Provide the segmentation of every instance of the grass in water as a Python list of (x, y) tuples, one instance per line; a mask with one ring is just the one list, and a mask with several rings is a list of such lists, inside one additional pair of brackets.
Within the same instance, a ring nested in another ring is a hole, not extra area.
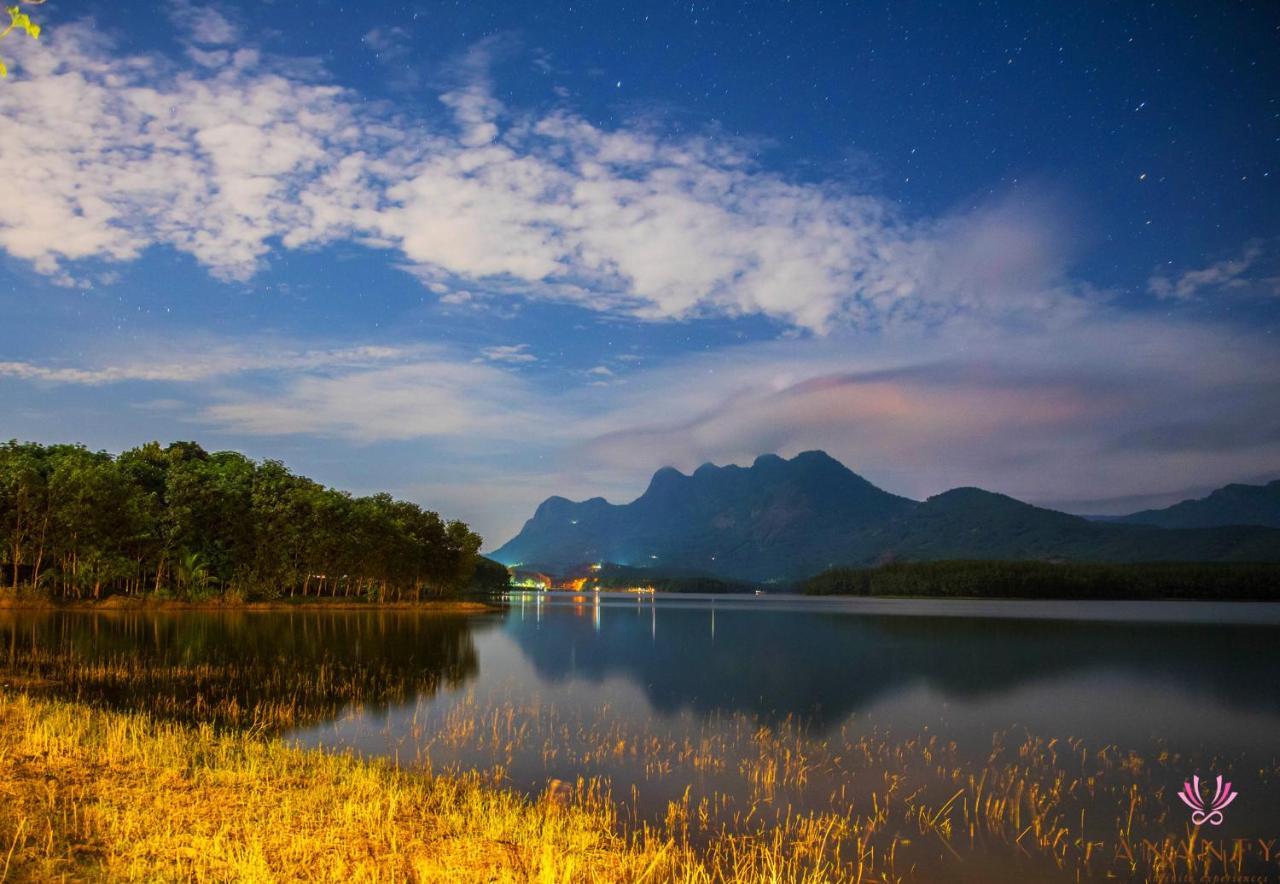
[(649, 827), (622, 836), (611, 802), (585, 791), (533, 802), (471, 776), (436, 777), (400, 770), (389, 764), (293, 748), (275, 739), (157, 720), (146, 714), (116, 712), (20, 694), (0, 694), (0, 880), (102, 879), (123, 880), (539, 881), (635, 881), (828, 880), (839, 875), (816, 847), (819, 836), (839, 835), (837, 821), (800, 819), (762, 839), (727, 837), (708, 850), (697, 850)]

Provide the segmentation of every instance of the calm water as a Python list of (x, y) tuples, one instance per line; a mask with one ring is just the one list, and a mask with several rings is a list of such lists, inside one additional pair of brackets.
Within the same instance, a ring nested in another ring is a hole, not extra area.
[[(512, 757), (496, 746), (423, 740), (459, 714), (511, 709), (547, 714), (590, 734), (608, 726), (680, 737), (739, 714), (760, 722), (797, 721), (812, 735), (874, 732), (907, 739), (925, 732), (941, 734), (975, 754), (989, 750), (994, 732), (1082, 738), (1091, 746), (1113, 745), (1145, 753), (1169, 749), (1206, 761), (1231, 761), (1243, 768), (1280, 759), (1280, 606), (1201, 603), (1091, 603), (640, 596), (603, 593), (574, 597), (564, 594), (515, 594), (500, 623), (477, 624), (470, 631), (479, 664), (473, 678), (453, 689), (387, 708), (359, 710), (292, 734), (307, 745), (352, 746), (364, 752), (415, 759), (427, 743), (432, 763), (482, 767), (502, 762), (512, 783), (536, 791), (551, 777), (612, 776), (615, 791), (627, 792), (636, 775), (622, 764), (598, 763), (583, 769), (544, 760), (537, 740)], [(652, 805), (666, 800), (682, 783), (654, 791)]]
[[(956, 763), (985, 760), (999, 746), (1015, 746), (1029, 734), (1151, 759), (1168, 752), (1172, 760), (1149, 787), (1179, 789), (1176, 778), (1225, 769), (1241, 794), (1233, 809), (1231, 838), (1280, 835), (1280, 801), (1273, 778), (1280, 755), (1280, 606), (1200, 603), (1071, 603), (805, 599), (774, 597), (659, 597), (604, 593), (597, 595), (513, 594), (504, 613), (471, 617), (382, 612), (305, 612), (238, 614), (49, 614), (0, 617), (0, 651), (13, 667), (35, 648), (103, 660), (138, 655), (156, 665), (232, 664), (240, 669), (237, 702), (250, 705), (274, 672), (323, 669), (340, 689), (312, 696), (300, 723), (285, 734), (305, 745), (353, 749), (435, 769), (480, 769), (516, 789), (540, 793), (552, 779), (600, 778), (641, 817), (652, 817), (690, 788), (694, 796), (741, 792), (748, 764), (763, 753), (761, 731), (820, 745), (848, 746), (938, 738)], [(834, 749), (803, 784), (766, 795), (768, 802), (804, 809), (829, 807), (849, 776)], [(119, 706), (137, 704), (136, 695), (88, 680), (80, 692)], [(1168, 818), (1182, 822), (1175, 802)]]
[(501, 623), (475, 622), (469, 629), (478, 663), (472, 676), (456, 688), (420, 702), (344, 716), (341, 720), (296, 735), (306, 742), (338, 740), (371, 751), (393, 751), (410, 720), (439, 717), (460, 701), (484, 705), (535, 700), (584, 718), (600, 709), (645, 726), (740, 712), (767, 720), (791, 716), (821, 733), (851, 723), (909, 734), (926, 727), (987, 742), (996, 729), (1019, 728), (1053, 736), (1078, 736), (1093, 742), (1141, 745), (1163, 740), (1184, 749), (1223, 753), (1273, 753), (1280, 744), (1280, 606), (1197, 603), (1126, 603), (998, 602), (633, 596), (604, 593), (586, 596), (515, 594)]

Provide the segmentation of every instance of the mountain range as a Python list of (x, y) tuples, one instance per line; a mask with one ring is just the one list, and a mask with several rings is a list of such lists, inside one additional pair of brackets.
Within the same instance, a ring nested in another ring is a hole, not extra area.
[(1205, 498), (1186, 500), (1167, 508), (1146, 510), (1108, 520), (1123, 523), (1152, 525), (1165, 528), (1202, 528), (1229, 525), (1259, 525), (1280, 529), (1280, 479), (1263, 485), (1230, 484), (1214, 491)]
[(785, 581), (807, 577), (834, 566), (873, 564), (889, 560), (1010, 559), (1089, 561), (1280, 561), (1280, 481), (1264, 486), (1229, 485), (1203, 499), (1101, 521), (1042, 508), (978, 488), (957, 488), (919, 502), (881, 490), (822, 451), (806, 451), (788, 460), (773, 454), (761, 455), (750, 467), (703, 465), (689, 476), (669, 467), (658, 470), (639, 499), (619, 506), (599, 497), (576, 503), (554, 495), (543, 502), (515, 537), (491, 555), (501, 563), (565, 574), (588, 563), (605, 562), (669, 573), (693, 573), (734, 580)]

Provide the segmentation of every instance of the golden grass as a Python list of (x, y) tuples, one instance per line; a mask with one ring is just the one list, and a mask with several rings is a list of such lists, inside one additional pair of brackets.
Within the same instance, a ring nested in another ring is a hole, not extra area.
[(563, 804), (553, 797), (533, 802), (486, 783), (476, 775), (444, 778), (406, 772), (385, 763), (292, 748), (277, 740), (158, 721), (144, 714), (112, 712), (19, 694), (0, 694), (0, 880), (389, 881), (690, 881), (831, 880), (837, 870), (810, 854), (813, 820), (759, 840), (728, 838), (706, 852), (644, 827), (626, 838), (618, 834), (612, 803), (579, 789)]
[[(1033, 740), (1019, 747), (1024, 762), (990, 768), (980, 775), (957, 767), (933, 742), (866, 742), (867, 761), (888, 766), (860, 813), (788, 813), (722, 825), (707, 801), (674, 800), (661, 823), (629, 822), (600, 783), (553, 784), (540, 799), (525, 799), (474, 773), (439, 777), (377, 761), (296, 748), (279, 740), (10, 692), (0, 692), (0, 881), (41, 880), (636, 882), (927, 881), (964, 872), (983, 880), (1080, 880), (1092, 877), (1168, 881), (1257, 872), (1264, 845), (1225, 845), (1161, 819), (1168, 835), (1155, 839), (1134, 835), (1135, 815), (1144, 825), (1156, 807), (1134, 786), (1125, 805), (1086, 835), (1085, 818), (1072, 819), (1070, 796), (1099, 789), (1099, 779), (1070, 775), (1068, 758), (1102, 766), (1117, 781), (1143, 765), (1132, 757)], [(891, 760), (927, 756), (955, 789), (945, 800), (929, 801), (920, 787), (908, 793)], [(758, 734), (763, 754), (797, 755), (786, 734)], [(765, 761), (748, 774), (764, 782), (783, 779), (786, 765)], [(1275, 873), (1275, 843), (1261, 869)]]
[[(515, 700), (493, 706), (470, 695), (452, 707), (435, 728), (415, 728), (420, 764), (465, 757), (496, 770), (513, 767), (527, 751), (539, 752), (548, 767), (588, 770), (622, 766), (647, 783), (694, 784), (692, 798), (669, 805), (664, 832), (714, 848), (726, 832), (759, 839), (780, 828), (827, 859), (831, 871), (854, 881), (931, 880), (959, 875), (970, 880), (1136, 880), (1151, 881), (1252, 880), (1280, 875), (1280, 839), (1250, 820), (1246, 831), (1263, 832), (1268, 838), (1224, 838), (1215, 830), (1194, 827), (1173, 792), (1203, 760), (1163, 750), (1149, 758), (1113, 745), (1089, 747), (1083, 740), (996, 733), (986, 759), (936, 735), (898, 736), (846, 726), (819, 736), (791, 717), (769, 722), (740, 713), (695, 725), (692, 732), (673, 736), (605, 710), (577, 714), (542, 703)], [(1255, 792), (1271, 789), (1280, 775), (1275, 757), (1243, 773)], [(806, 808), (805, 824), (797, 824), (796, 808)], [(821, 834), (813, 827), (838, 821)]]

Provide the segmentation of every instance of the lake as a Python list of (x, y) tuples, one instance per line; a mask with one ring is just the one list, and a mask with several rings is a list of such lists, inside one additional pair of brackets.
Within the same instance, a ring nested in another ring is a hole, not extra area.
[[(73, 691), (98, 702), (183, 717), (193, 691), (214, 720), (262, 724), (304, 745), (383, 756), (438, 771), (478, 770), (493, 781), (537, 796), (555, 788), (614, 797), (634, 824), (688, 813), (692, 832), (775, 822), (800, 813), (878, 814), (913, 822), (913, 869), (941, 874), (951, 850), (965, 845), (967, 870), (1002, 880), (1077, 868), (1102, 875), (1115, 861), (1118, 819), (1129, 817), (1125, 845), (1147, 839), (1155, 856), (1189, 832), (1189, 810), (1174, 798), (1185, 779), (1225, 774), (1240, 795), (1203, 839), (1249, 841), (1280, 836), (1280, 606), (1186, 602), (1010, 602), (513, 592), (501, 613), (464, 617), (395, 611), (0, 613), (0, 649), (9, 679), (32, 685), (74, 659)], [(1025, 821), (991, 798), (992, 790), (1045, 795), (1044, 812), (1015, 840)], [(1249, 847), (1236, 869), (1275, 871)], [(1049, 845), (1056, 831), (1075, 848)]]

